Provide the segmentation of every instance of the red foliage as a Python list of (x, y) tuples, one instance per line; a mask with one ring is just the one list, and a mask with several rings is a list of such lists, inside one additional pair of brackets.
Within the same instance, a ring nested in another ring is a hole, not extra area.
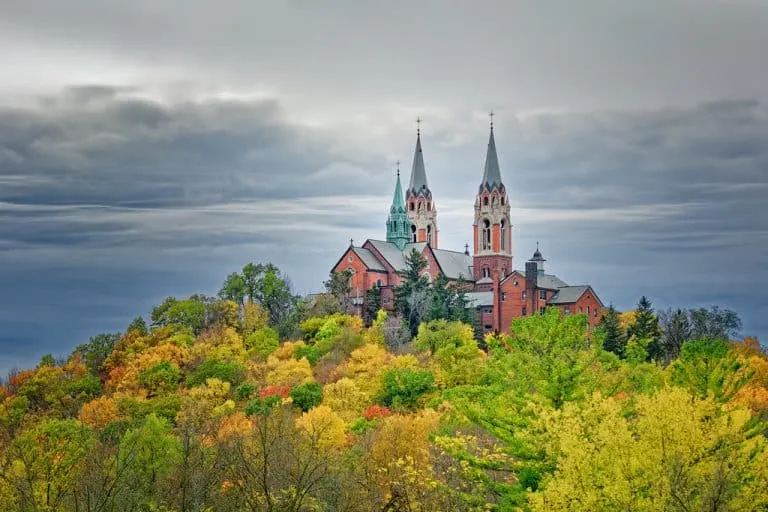
[(259, 394), (259, 398), (262, 399), (275, 395), (279, 395), (281, 399), (286, 399), (288, 396), (290, 390), (290, 386), (281, 386), (271, 385), (262, 389)]
[(372, 405), (365, 409), (363, 416), (366, 420), (370, 421), (379, 418), (385, 417), (390, 415), (391, 411), (387, 407), (376, 405)]
[(26, 370), (16, 371), (10, 372), (8, 377), (7, 384), (8, 389), (13, 393), (17, 392), (23, 385), (25, 383), (35, 375), (36, 371), (31, 369)]

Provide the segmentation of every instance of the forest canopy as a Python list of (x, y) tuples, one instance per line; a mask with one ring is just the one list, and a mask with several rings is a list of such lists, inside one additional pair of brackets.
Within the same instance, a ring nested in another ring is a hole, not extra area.
[(60, 360), (45, 355), (36, 368), (12, 371), (0, 387), (0, 511), (352, 511), (521, 510), (544, 511), (755, 511), (768, 509), (768, 357), (755, 338), (738, 339), (739, 315), (720, 308), (656, 311), (644, 296), (635, 311), (619, 312), (607, 307), (599, 327), (591, 329), (584, 315), (565, 315), (556, 309), (514, 320), (509, 332), (480, 337), (460, 285), (423, 281), (417, 272), (396, 291), (398, 309), (389, 313), (379, 310), (375, 290), (354, 316), (347, 275), (330, 275), (325, 295), (296, 298), (286, 277), (272, 264), (250, 264), (227, 277), (218, 296), (168, 297), (145, 318), (138, 317), (121, 333), (99, 333)]

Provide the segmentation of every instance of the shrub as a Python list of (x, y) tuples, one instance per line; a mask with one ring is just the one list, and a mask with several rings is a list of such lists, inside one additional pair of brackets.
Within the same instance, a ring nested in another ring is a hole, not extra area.
[(320, 404), (322, 400), (322, 388), (319, 384), (312, 382), (303, 384), (292, 389), (289, 394), (295, 404), (305, 412)]
[(214, 378), (228, 382), (235, 387), (240, 384), (244, 377), (244, 367), (239, 363), (213, 359), (206, 361), (199, 365), (191, 375), (187, 379), (187, 386), (191, 388), (197, 386), (204, 384), (207, 379)]
[(251, 333), (246, 339), (245, 343), (249, 356), (256, 357), (264, 360), (279, 347), (279, 337), (277, 331), (269, 327), (264, 327)]
[(411, 408), (415, 406), (420, 397), (434, 389), (435, 378), (433, 373), (427, 370), (403, 368), (397, 368), (389, 370), (383, 374), (382, 383), (383, 381), (382, 392), (379, 401), (386, 406)]
[(182, 377), (181, 371), (177, 365), (168, 361), (162, 361), (143, 371), (139, 374), (137, 380), (148, 391), (150, 395), (155, 395), (167, 393), (176, 389)]
[(255, 390), (255, 385), (248, 383), (243, 383), (235, 390), (235, 395), (238, 400), (245, 400), (251, 397)]

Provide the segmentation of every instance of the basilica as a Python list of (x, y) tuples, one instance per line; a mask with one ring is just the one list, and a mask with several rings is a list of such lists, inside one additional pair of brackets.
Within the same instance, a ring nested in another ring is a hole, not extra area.
[(381, 307), (390, 310), (394, 307), (394, 287), (401, 283), (399, 272), (406, 267), (406, 256), (415, 249), (423, 255), (428, 264), (425, 272), (431, 280), (441, 275), (453, 282), (462, 279), (470, 283), (473, 290), (466, 296), (476, 310), (479, 325), (485, 332), (507, 332), (513, 318), (541, 313), (548, 307), (557, 307), (566, 315), (580, 313), (586, 315), (593, 326), (599, 321), (603, 304), (593, 289), (588, 284), (572, 286), (544, 269), (545, 260), (538, 247), (522, 269), (515, 269), (513, 263), (513, 237), (508, 194), (502, 179), (495, 141), (492, 122), (482, 176), (474, 199), (473, 246), (471, 255), (467, 244), (464, 251), (454, 251), (440, 248), (436, 201), (428, 184), (422, 149), (421, 132), (417, 130), (416, 146), (408, 185), (404, 193), (398, 168), (393, 199), (386, 225), (386, 240), (367, 239), (361, 246), (350, 244), (333, 268), (333, 272), (352, 271), (352, 291), (359, 306), (366, 290), (375, 286), (381, 289)]

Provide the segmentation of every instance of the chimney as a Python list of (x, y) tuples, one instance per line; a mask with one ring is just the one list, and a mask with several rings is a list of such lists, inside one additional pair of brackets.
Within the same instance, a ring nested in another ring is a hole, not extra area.
[(537, 262), (533, 261), (527, 261), (525, 265), (526, 281), (526, 287), (530, 293), (537, 288), (538, 274)]

